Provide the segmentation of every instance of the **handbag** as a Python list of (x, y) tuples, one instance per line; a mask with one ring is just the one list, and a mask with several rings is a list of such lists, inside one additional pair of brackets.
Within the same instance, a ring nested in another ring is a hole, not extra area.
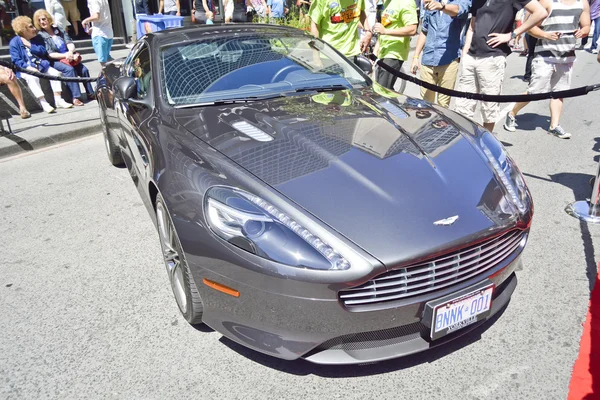
[(81, 63), (82, 59), (81, 55), (78, 53), (74, 53), (74, 55), (76, 55), (75, 59), (71, 60), (64, 58), (59, 61), (61, 62), (68, 65), (73, 67)]

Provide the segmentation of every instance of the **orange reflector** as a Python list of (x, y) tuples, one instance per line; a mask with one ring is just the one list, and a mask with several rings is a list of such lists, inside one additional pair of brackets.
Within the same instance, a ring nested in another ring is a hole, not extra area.
[(232, 296), (234, 297), (238, 297), (240, 296), (240, 292), (226, 286), (210, 280), (204, 278), (203, 281), (204, 284), (216, 290)]

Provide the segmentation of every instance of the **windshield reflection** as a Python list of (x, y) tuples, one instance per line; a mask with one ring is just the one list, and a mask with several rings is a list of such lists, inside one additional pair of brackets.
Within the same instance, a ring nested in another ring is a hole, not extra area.
[(176, 105), (200, 105), (232, 99), (241, 99), (310, 90), (318, 90), (322, 88), (355, 88), (369, 84), (357, 68), (335, 52), (330, 46), (307, 35), (287, 35), (282, 37), (267, 33), (249, 33), (245, 35), (205, 39), (182, 45), (173, 45), (162, 50), (160, 54), (163, 80), (161, 80), (163, 93), (169, 104)]

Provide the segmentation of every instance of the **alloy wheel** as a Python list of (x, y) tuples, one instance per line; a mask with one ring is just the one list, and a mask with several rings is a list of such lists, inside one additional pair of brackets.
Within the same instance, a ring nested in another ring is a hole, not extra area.
[(184, 315), (187, 311), (187, 298), (185, 290), (184, 272), (183, 269), (185, 267), (182, 255), (180, 253), (180, 249), (174, 228), (166, 210), (161, 202), (157, 202), (157, 207), (156, 207), (159, 236), (165, 264), (173, 292), (178, 305)]

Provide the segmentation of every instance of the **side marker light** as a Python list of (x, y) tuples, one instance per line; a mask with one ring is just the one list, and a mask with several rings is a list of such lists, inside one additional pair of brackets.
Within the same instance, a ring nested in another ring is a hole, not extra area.
[(236, 290), (226, 286), (210, 280), (204, 278), (203, 281), (204, 284), (216, 290), (232, 296), (235, 297), (240, 297), (240, 292)]

